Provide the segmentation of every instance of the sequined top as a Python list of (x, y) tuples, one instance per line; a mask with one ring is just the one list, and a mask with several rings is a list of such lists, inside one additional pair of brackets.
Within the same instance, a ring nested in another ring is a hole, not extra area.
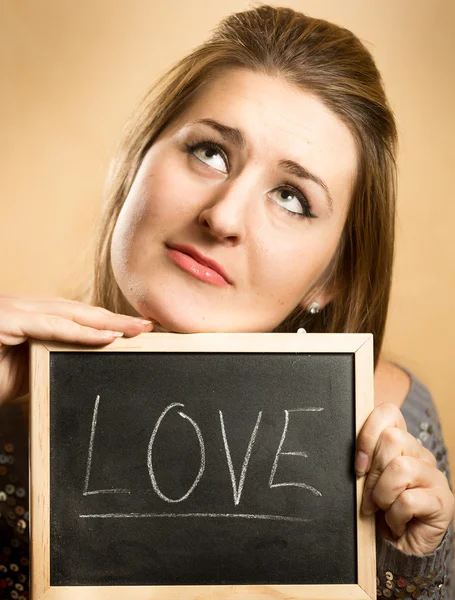
[[(454, 553), (454, 535), (452, 522), (439, 546), (433, 553), (423, 556), (410, 555), (399, 550), (391, 543), (376, 535), (377, 567), (377, 596), (389, 598), (410, 598), (442, 600), (455, 600)], [(428, 389), (411, 373), (400, 365), (396, 365), (408, 373), (411, 380), (411, 387), (401, 408), (409, 432), (425, 447), (431, 451), (436, 458), (438, 467), (447, 477), (453, 492), (447, 454), (438, 413)]]
[[(22, 600), (29, 598), (28, 580), (29, 576), (28, 533), (28, 429), (26, 404), (17, 401), (0, 407), (0, 598)], [(446, 533), (440, 545), (433, 553), (423, 556), (409, 555), (399, 550), (390, 542), (376, 535), (377, 565), (377, 596), (389, 598), (410, 598), (442, 600), (455, 600), (453, 526)], [(438, 414), (429, 391), (415, 376), (404, 369), (411, 377), (411, 387), (401, 409), (406, 421), (408, 430), (427, 448), (435, 455), (439, 469), (445, 473), (450, 481), (450, 476), (447, 455)]]

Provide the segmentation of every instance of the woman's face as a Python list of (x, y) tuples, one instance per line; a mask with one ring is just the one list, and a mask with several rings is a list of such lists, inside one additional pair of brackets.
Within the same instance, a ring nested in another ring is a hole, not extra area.
[(317, 299), (323, 307), (330, 299), (330, 290), (313, 291), (333, 256), (345, 222), (357, 166), (354, 139), (346, 126), (316, 98), (278, 78), (243, 70), (233, 70), (221, 76), (193, 102), (189, 109), (163, 131), (145, 156), (123, 206), (114, 230), (111, 249), (113, 273), (126, 301), (125, 311), (155, 320), (166, 330), (180, 332), (271, 331), (297, 307)]

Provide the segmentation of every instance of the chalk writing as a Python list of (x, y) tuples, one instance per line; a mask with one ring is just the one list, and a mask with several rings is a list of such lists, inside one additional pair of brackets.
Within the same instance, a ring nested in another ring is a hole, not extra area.
[[(205, 446), (202, 433), (197, 423), (190, 417), (178, 409), (177, 414), (191, 424), (196, 434), (200, 451), (200, 465), (199, 470), (192, 484), (183, 496), (176, 498), (171, 498), (163, 493), (157, 482), (153, 465), (153, 447), (161, 424), (166, 415), (175, 408), (179, 407), (183, 408), (184, 404), (175, 402), (170, 404), (162, 411), (157, 420), (151, 435), (147, 450), (147, 466), (153, 489), (159, 498), (168, 503), (181, 503), (189, 497), (198, 485), (203, 475), (206, 465)], [(223, 412), (219, 410), (219, 419), (224, 447), (233, 494), (234, 503), (235, 507), (240, 503), (249, 463), (260, 425), (263, 411), (259, 411), (253, 430), (250, 437), (237, 483), (224, 421)], [(322, 493), (314, 487), (306, 483), (297, 481), (287, 482), (275, 482), (276, 474), (280, 456), (297, 456), (307, 458), (308, 454), (303, 451), (283, 451), (290, 420), (289, 413), (304, 412), (319, 412), (324, 409), (320, 407), (309, 407), (305, 408), (284, 409), (284, 426), (272, 466), (268, 485), (270, 489), (281, 487), (299, 487), (307, 490), (317, 496), (321, 497)], [(190, 517), (219, 517), (271, 519), (279, 519), (291, 521), (308, 521), (299, 517), (287, 517), (279, 515), (262, 515), (242, 513), (198, 513), (192, 512), (179, 514), (171, 513), (117, 513), (95, 514), (80, 514), (80, 518), (97, 518)], [(120, 488), (89, 490), (89, 486), (95, 437), (100, 400), (101, 396), (97, 395), (93, 412), (83, 493), (84, 496), (100, 494), (131, 494), (131, 490)]]
[(222, 411), (220, 409), (219, 414), (223, 439), (228, 465), (233, 490), (235, 506), (239, 504), (244, 484), (247, 469), (252, 450), (256, 437), (262, 415), (262, 411), (259, 412), (254, 429), (251, 436), (244, 459), (239, 480), (238, 488), (237, 487), (233, 465), (226, 434)]
[(100, 494), (129, 494), (132, 492), (127, 489), (120, 489), (116, 488), (110, 489), (101, 489), (89, 491), (88, 490), (91, 470), (95, 433), (97, 422), (100, 399), (100, 395), (97, 395), (95, 402), (92, 420), (88, 454), (85, 481), (83, 493), (84, 496)]
[(87, 462), (84, 490), (84, 495), (88, 494), (88, 490), (91, 468), (94, 442), (98, 413), (100, 398), (98, 394), (95, 401), (95, 402), (92, 420), (90, 437)]
[(269, 483), (269, 488), (291, 486), (301, 487), (310, 491), (318, 496), (322, 496), (321, 492), (312, 486), (302, 482), (290, 482), (274, 483), (274, 480), (278, 464), (279, 456), (284, 455), (301, 456), (306, 458), (308, 455), (304, 452), (299, 451), (287, 452), (283, 452), (282, 449), (287, 433), (289, 422), (289, 413), (300, 412), (319, 412), (324, 409), (320, 407), (310, 407), (306, 408), (301, 408), (285, 410), (285, 422), (281, 438), (275, 457), (270, 476)]
[(278, 515), (245, 514), (239, 513), (234, 513), (230, 514), (224, 513), (105, 513), (99, 514), (79, 514), (80, 518), (100, 519), (117, 518), (183, 518), (187, 517), (218, 518), (241, 518), (265, 520), (278, 520), (292, 522), (310, 522), (311, 519)]
[(172, 403), (163, 411), (158, 419), (151, 436), (148, 448), (147, 458), (147, 462), (149, 473), (153, 488), (159, 497), (167, 502), (173, 503), (182, 502), (191, 494), (198, 484), (205, 468), (205, 447), (201, 432), (197, 424), (187, 415), (178, 410), (178, 415), (189, 421), (194, 428), (199, 442), (201, 455), (199, 471), (192, 485), (184, 495), (176, 499), (172, 499), (162, 493), (157, 484), (153, 467), (153, 446), (157, 432), (162, 421), (166, 414), (173, 408), (177, 406), (183, 407), (184, 405), (180, 403)]

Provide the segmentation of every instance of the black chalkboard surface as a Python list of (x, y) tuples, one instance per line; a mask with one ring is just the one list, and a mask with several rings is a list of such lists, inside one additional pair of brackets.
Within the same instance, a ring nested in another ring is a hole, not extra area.
[(226, 590), (236, 590), (232, 597), (247, 597), (260, 589), (266, 598), (374, 597), (374, 542), (372, 520), (359, 517), (360, 486), (353, 469), (356, 434), (372, 408), (372, 336), (367, 334), (170, 334), (152, 333), (99, 348), (32, 342), (32, 582), (35, 598), (90, 598), (96, 586), (97, 597), (124, 597), (124, 593), (146, 598), (208, 598), (215, 588), (226, 599)]

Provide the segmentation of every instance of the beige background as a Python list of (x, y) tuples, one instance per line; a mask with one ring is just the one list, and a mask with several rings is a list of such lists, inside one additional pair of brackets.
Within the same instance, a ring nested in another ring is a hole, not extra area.
[[(249, 3), (237, 0), (219, 2), (176, 0), (161, 3), (143, 0), (0, 0), (0, 238), (3, 258), (0, 262), (0, 291), (44, 295), (70, 295), (86, 276), (94, 222), (100, 210), (103, 181), (122, 126), (135, 103), (155, 78), (191, 48), (200, 43), (225, 14), (247, 8)], [(452, 462), (455, 466), (454, 342), (455, 338), (455, 250), (455, 208), (453, 174), (455, 167), (455, 0), (286, 0), (285, 5), (351, 28), (367, 45), (377, 59), (400, 129), (398, 232), (393, 294), (385, 348), (388, 357), (408, 367), (430, 387), (440, 412)]]

